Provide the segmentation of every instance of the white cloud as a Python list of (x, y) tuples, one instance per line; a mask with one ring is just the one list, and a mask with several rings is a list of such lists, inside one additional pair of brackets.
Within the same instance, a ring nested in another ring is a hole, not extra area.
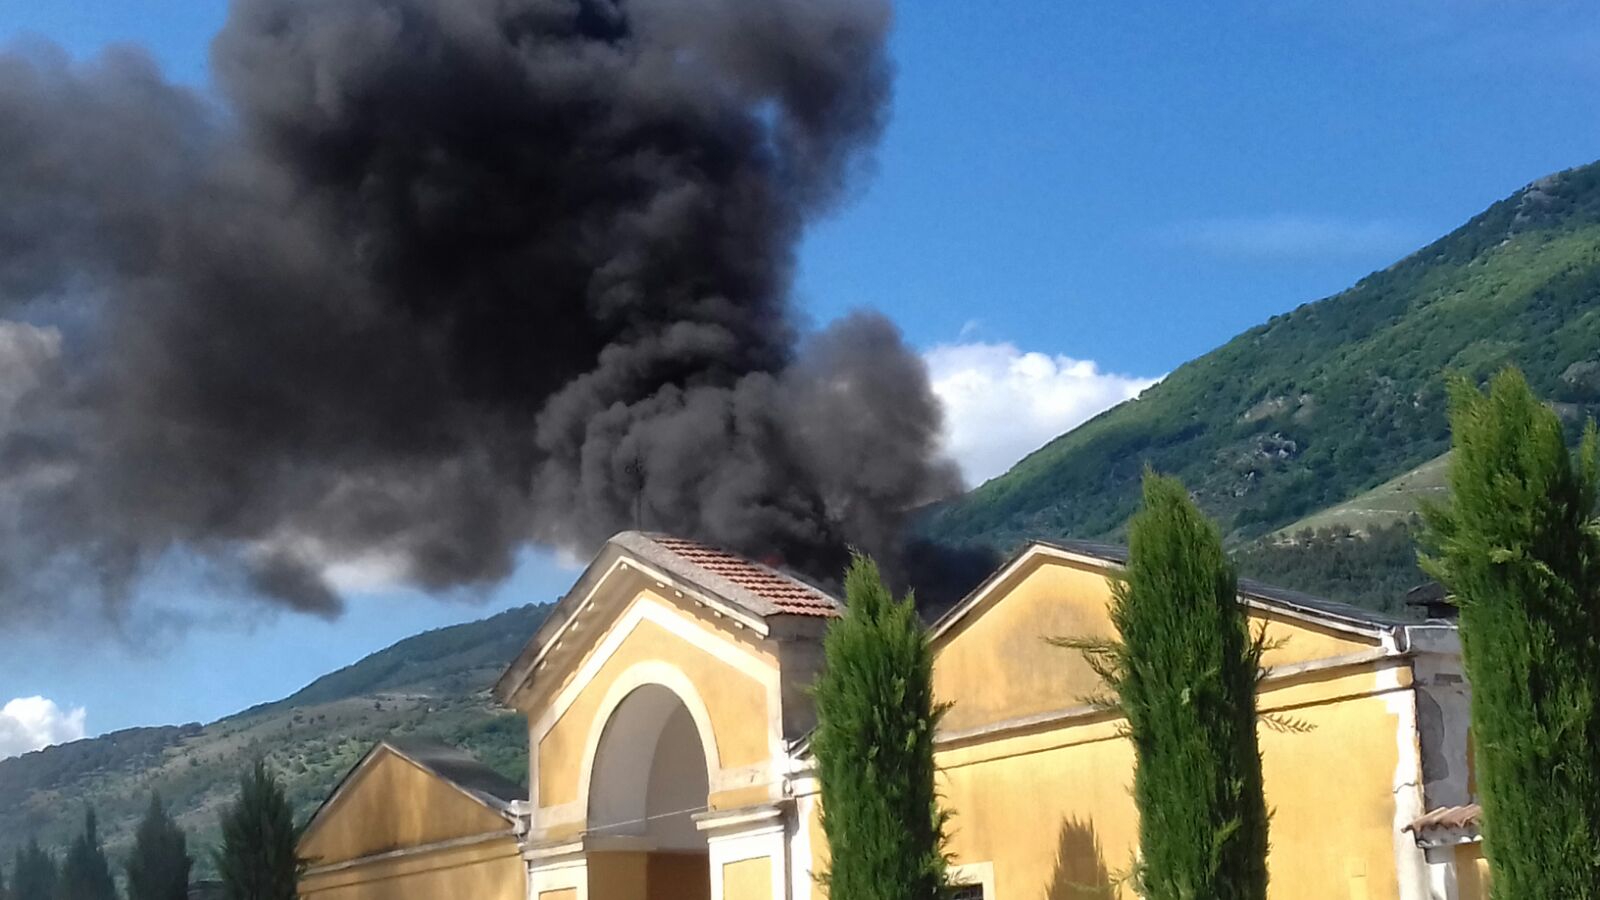
[(1397, 221), (1382, 219), (1361, 219), (1295, 214), (1273, 214), (1269, 215), (1214, 218), (1179, 224), (1169, 229), (1169, 236), (1182, 245), (1217, 255), (1284, 260), (1324, 259), (1338, 257), (1393, 256), (1397, 258), (1415, 249), (1427, 240), (1427, 235), (1419, 228)]
[(397, 553), (373, 552), (329, 562), (323, 567), (322, 576), (333, 589), (343, 595), (379, 593), (396, 589), (406, 585), (410, 572), (406, 559)]
[(40, 696), (11, 699), (0, 710), (0, 760), (52, 745), (64, 743), (85, 737), (86, 710), (82, 706), (65, 711), (53, 701)]
[(924, 353), (935, 391), (945, 406), (946, 450), (958, 461), (969, 484), (978, 484), (1001, 473), (1033, 450), (1105, 409), (1133, 397), (1159, 379), (1102, 372), (1095, 362), (1022, 350), (1010, 343), (978, 343), (939, 345)]

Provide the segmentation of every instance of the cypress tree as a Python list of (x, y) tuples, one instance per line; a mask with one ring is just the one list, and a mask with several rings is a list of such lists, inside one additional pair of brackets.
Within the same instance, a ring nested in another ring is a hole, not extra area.
[(1486, 394), (1460, 378), (1452, 386), (1451, 505), (1426, 510), (1426, 570), (1446, 585), (1459, 608), (1465, 668), (1471, 685), (1477, 783), (1484, 812), (1485, 851), (1492, 867), (1494, 895), (1522, 900), (1582, 900), (1600, 897), (1600, 586), (1600, 528), (1593, 519), (1597, 481), (1597, 442), (1592, 422), (1574, 461), (1557, 415), (1538, 401), (1519, 372), (1509, 369), (1492, 379)]
[(83, 831), (74, 839), (62, 864), (55, 891), (56, 900), (116, 900), (117, 894), (110, 868), (99, 839), (95, 814), (90, 808), (85, 814)]
[(134, 848), (127, 865), (128, 900), (186, 900), (193, 860), (187, 851), (186, 837), (161, 803), (159, 795), (152, 794), (150, 805), (137, 830)]
[(1115, 585), (1110, 614), (1119, 636), (1112, 640), (1056, 639), (1053, 643), (1081, 651), (1113, 695), (1103, 701), (1120, 707), (1136, 758), (1133, 792), (1139, 813), (1140, 856), (1132, 877), (1141, 895), (1154, 900), (1261, 900), (1267, 893), (1268, 815), (1264, 799), (1257, 733), (1256, 689), (1265, 637), (1251, 635), (1244, 607), (1238, 602), (1236, 577), (1216, 526), (1200, 512), (1178, 480), (1146, 472), (1142, 507), (1129, 524), (1129, 562)]
[(36, 839), (30, 839), (27, 847), (18, 849), (13, 870), (12, 894), (15, 900), (54, 900), (57, 877), (56, 863), (52, 855), (41, 848)]
[(846, 612), (831, 627), (824, 643), (826, 669), (813, 688), (819, 722), (812, 741), (821, 787), (821, 821), (832, 857), (823, 879), (832, 900), (933, 900), (946, 894), (945, 815), (940, 809), (934, 783), (933, 738), (944, 708), (934, 702), (932, 691), (932, 650), (910, 595), (897, 602), (882, 581), (876, 563), (858, 554), (846, 574)]
[(241, 781), (238, 799), (224, 812), (222, 821), (223, 843), (216, 855), (216, 864), (227, 900), (297, 900), (297, 880), (302, 865), (296, 855), (297, 830), (294, 826), (291, 809), (281, 787), (262, 761), (258, 760)]

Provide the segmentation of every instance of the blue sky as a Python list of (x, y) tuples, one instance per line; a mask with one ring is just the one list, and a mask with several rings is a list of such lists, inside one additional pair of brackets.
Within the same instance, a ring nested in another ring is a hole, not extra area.
[[(1600, 23), (1587, 3), (1471, 0), (1248, 0), (1202, 7), (1166, 2), (1062, 3), (1057, 0), (904, 0), (892, 44), (899, 71), (894, 114), (871, 175), (842, 210), (813, 229), (802, 250), (797, 301), (819, 323), (860, 305), (884, 309), (926, 353), (952, 407), (952, 444), (976, 481), (1043, 439), (1274, 313), (1329, 294), (1421, 245), (1534, 178), (1600, 157)], [(178, 565), (145, 589), (168, 605), (205, 612), (207, 623), (151, 644), (63, 634), (0, 635), (0, 701), (40, 694), (67, 712), (82, 707), (86, 731), (211, 718), (287, 693), (314, 677), (415, 631), (558, 595), (575, 573), (545, 554), (531, 551), (514, 579), (470, 605), (387, 591), (354, 596), (349, 614), (337, 622), (268, 615), (241, 601), (216, 600)], [(87, 0), (73, 4), (0, 0), (0, 41), (51, 39), (83, 57), (114, 41), (142, 44), (178, 80), (205, 86), (207, 44), (226, 12), (216, 0)], [(1036, 415), (995, 420), (995, 396), (1039, 407)]]

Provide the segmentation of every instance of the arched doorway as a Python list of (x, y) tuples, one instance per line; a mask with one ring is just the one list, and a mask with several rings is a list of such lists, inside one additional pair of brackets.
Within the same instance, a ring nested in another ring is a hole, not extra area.
[(680, 698), (666, 687), (649, 683), (634, 690), (615, 708), (603, 729), (590, 776), (586, 843), (590, 897), (608, 900), (710, 900), (710, 879), (707, 842), (693, 818), (706, 808), (710, 782), (707, 756), (695, 719)]

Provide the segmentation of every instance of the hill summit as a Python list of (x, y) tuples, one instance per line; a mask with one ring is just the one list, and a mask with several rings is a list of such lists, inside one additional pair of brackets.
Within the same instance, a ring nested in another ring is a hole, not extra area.
[(1522, 368), (1535, 388), (1575, 423), (1600, 408), (1600, 162), (1542, 178), (1492, 206), (1444, 237), (1340, 293), (1269, 320), (1173, 371), (1164, 381), (1052, 441), (1002, 475), (928, 515), (923, 528), (940, 541), (1011, 547), (1030, 537), (1115, 538), (1135, 508), (1141, 471), (1147, 466), (1180, 477), (1237, 546), (1424, 466), (1448, 450), (1445, 385), (1448, 372), (1480, 380), (1509, 363)]

